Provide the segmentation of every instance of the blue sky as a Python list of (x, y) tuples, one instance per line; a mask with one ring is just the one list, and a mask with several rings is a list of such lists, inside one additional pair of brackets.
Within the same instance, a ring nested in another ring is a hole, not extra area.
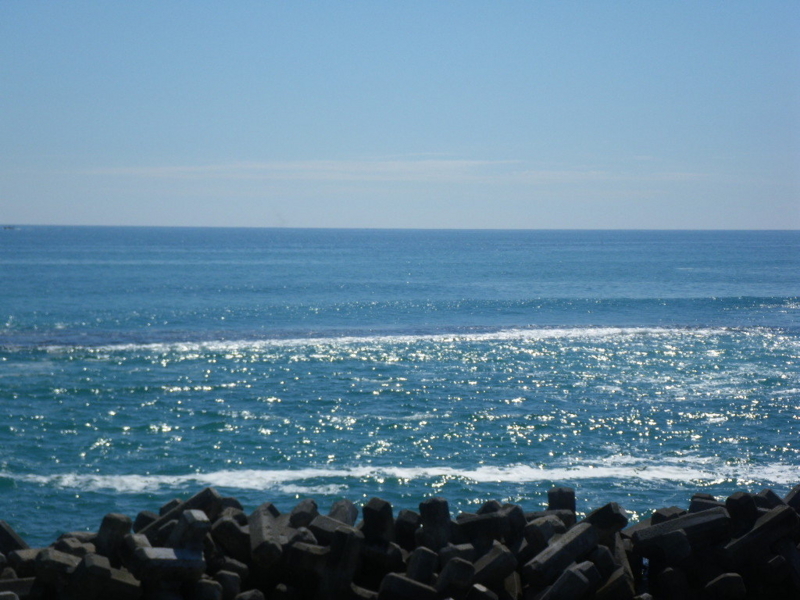
[(23, 224), (475, 228), (800, 229), (800, 4), (796, 2), (552, 2), (282, 2), (0, 2), (0, 222)]

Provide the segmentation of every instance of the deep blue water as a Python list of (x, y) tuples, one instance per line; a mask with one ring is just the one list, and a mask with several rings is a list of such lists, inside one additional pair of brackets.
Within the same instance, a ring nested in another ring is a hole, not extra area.
[(685, 505), (696, 490), (719, 494), (772, 487), (781, 494), (800, 481), (800, 232), (420, 231), (22, 227), (0, 232), (0, 516), (34, 544), (46, 544), (64, 530), (95, 529), (106, 512), (136, 513), (212, 485), (252, 508), (269, 499), (287, 510), (301, 497), (314, 496), (323, 508), (342, 496), (358, 502), (378, 494), (401, 508), (412, 508), (432, 493), (447, 496), (455, 513), (494, 497), (538, 509), (552, 484), (575, 486), (583, 512), (615, 500), (636, 517), (662, 505)]

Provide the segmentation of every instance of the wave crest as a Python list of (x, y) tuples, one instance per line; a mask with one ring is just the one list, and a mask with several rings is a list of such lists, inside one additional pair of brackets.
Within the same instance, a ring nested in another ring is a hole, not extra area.
[(73, 473), (42, 475), (0, 473), (0, 478), (59, 488), (69, 488), (87, 491), (110, 490), (120, 493), (140, 493), (191, 486), (209, 486), (245, 490), (275, 490), (285, 493), (330, 495), (346, 491), (350, 482), (383, 482), (387, 480), (427, 482), (437, 480), (459, 480), (475, 484), (494, 483), (518, 484), (557, 481), (564, 482), (588, 480), (632, 480), (651, 483), (668, 482), (704, 485), (726, 481), (745, 483), (756, 481), (779, 485), (793, 485), (800, 481), (800, 467), (780, 464), (745, 467), (719, 464), (717, 459), (698, 459), (690, 461), (668, 460), (645, 461), (631, 457), (619, 457), (613, 461), (558, 467), (540, 467), (524, 465), (500, 466), (483, 466), (472, 469), (460, 469), (449, 467), (387, 467), (365, 466), (336, 469), (320, 468), (227, 470), (179, 475), (145, 475), (133, 474), (111, 475)]
[(459, 343), (554, 340), (559, 339), (598, 339), (644, 337), (685, 336), (702, 338), (729, 333), (731, 328), (607, 327), (574, 327), (570, 328), (511, 328), (494, 331), (465, 333), (461, 332), (449, 333), (378, 335), (355, 335), (345, 336), (196, 341), (177, 342), (125, 343), (91, 346), (46, 345), (44, 349), (51, 352), (73, 351), (79, 349), (94, 352), (147, 352), (152, 353), (243, 352), (296, 347), (331, 346), (346, 346), (364, 344), (396, 344), (403, 345), (419, 343)]

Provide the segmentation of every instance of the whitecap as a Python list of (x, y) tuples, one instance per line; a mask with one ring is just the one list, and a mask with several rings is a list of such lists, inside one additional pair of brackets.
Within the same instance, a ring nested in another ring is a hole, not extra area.
[(520, 341), (525, 342), (564, 339), (576, 340), (585, 339), (603, 339), (641, 337), (685, 336), (702, 338), (730, 333), (732, 329), (724, 328), (613, 327), (576, 327), (572, 328), (512, 328), (489, 332), (467, 333), (457, 333), (377, 335), (275, 339), (239, 340), (214, 340), (190, 342), (171, 342), (115, 344), (81, 347), (54, 345), (45, 346), (45, 350), (52, 352), (73, 351), (79, 349), (100, 353), (123, 352), (143, 352), (155, 354), (173, 353), (178, 354), (263, 352), (272, 349), (330, 346), (341, 347), (364, 345), (408, 345), (418, 343), (459, 343)]
[(47, 486), (88, 490), (112, 490), (119, 493), (139, 493), (178, 487), (207, 486), (247, 490), (274, 490), (286, 493), (305, 493), (332, 494), (347, 490), (348, 480), (364, 482), (393, 480), (404, 481), (459, 480), (475, 484), (498, 483), (576, 482), (586, 480), (625, 480), (654, 483), (667, 482), (703, 485), (725, 481), (743, 484), (756, 481), (771, 485), (794, 485), (800, 481), (800, 467), (781, 463), (742, 465), (730, 465), (712, 457), (672, 458), (656, 457), (645, 459), (628, 456), (616, 456), (603, 460), (555, 466), (511, 465), (507, 466), (481, 466), (469, 470), (443, 466), (423, 466), (415, 467), (366, 465), (346, 468), (260, 469), (225, 470), (179, 475), (145, 475), (133, 474), (111, 475), (70, 473), (46, 475), (18, 475), (0, 472), (0, 477)]

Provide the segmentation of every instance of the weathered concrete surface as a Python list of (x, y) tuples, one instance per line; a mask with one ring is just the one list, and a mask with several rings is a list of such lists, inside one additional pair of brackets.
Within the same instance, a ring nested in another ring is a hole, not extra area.
[(558, 487), (547, 497), (553, 510), (526, 512), (518, 505), (487, 500), (475, 513), (463, 513), (452, 520), (445, 498), (431, 498), (420, 503), (420, 513), (402, 509), (395, 520), (391, 504), (375, 497), (363, 507), (363, 520), (357, 523), (357, 506), (341, 500), (324, 516), (313, 499), (302, 500), (287, 514), (266, 501), (247, 516), (236, 498), (223, 498), (210, 487), (186, 501), (174, 500), (132, 523), (126, 515), (105, 515), (97, 532), (68, 532), (46, 548), (26, 548), (10, 527), (0, 527), (1, 543), (16, 549), (0, 554), (0, 594), (26, 600), (237, 600), (264, 598), (271, 600), (553, 600), (565, 599), (598, 600), (718, 600), (797, 600), (800, 596), (800, 485), (782, 498), (771, 489), (754, 494), (740, 491), (723, 500), (700, 493), (692, 497), (689, 510), (679, 507), (657, 508), (649, 519), (627, 528), (627, 514), (614, 501), (589, 512), (582, 522), (571, 508), (575, 490)]

